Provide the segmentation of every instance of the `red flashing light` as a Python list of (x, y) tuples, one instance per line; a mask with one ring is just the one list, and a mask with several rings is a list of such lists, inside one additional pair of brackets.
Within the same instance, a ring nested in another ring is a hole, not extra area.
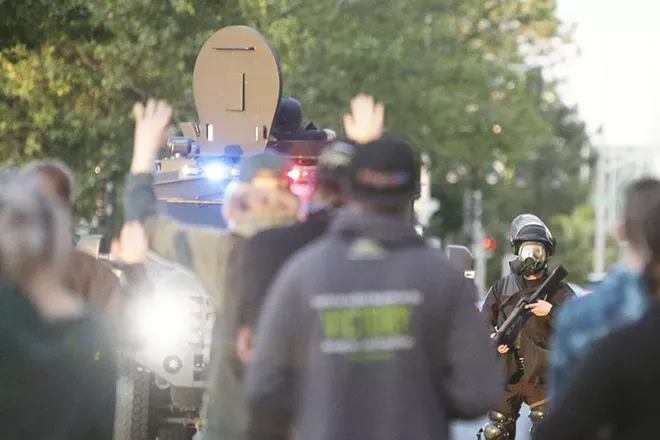
[(292, 179), (294, 182), (299, 180), (300, 179), (302, 175), (301, 171), (297, 168), (292, 168), (288, 173), (288, 177)]
[(497, 244), (496, 240), (492, 237), (487, 237), (482, 240), (482, 247), (488, 250), (493, 251), (497, 248)]

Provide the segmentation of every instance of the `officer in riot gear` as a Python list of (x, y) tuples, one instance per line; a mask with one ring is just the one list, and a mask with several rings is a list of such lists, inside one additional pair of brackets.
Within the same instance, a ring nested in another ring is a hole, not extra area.
[(333, 130), (327, 129), (317, 129), (315, 125), (311, 122), (303, 128), (303, 116), (302, 105), (297, 99), (290, 97), (283, 97), (279, 103), (273, 124), (272, 131), (272, 138), (282, 141), (289, 140), (302, 140), (331, 141), (336, 138), (336, 134)]
[[(535, 428), (544, 417), (546, 401), (544, 390), (547, 363), (546, 359), (557, 306), (576, 296), (567, 283), (561, 283), (556, 291), (527, 306), (530, 313), (523, 315), (510, 334), (511, 338), (497, 348), (507, 380), (505, 395), (500, 406), (488, 414), (488, 421), (478, 434), (478, 438), (489, 440), (514, 440), (516, 432), (516, 424), (523, 402), (530, 406), (531, 434), (533, 439)], [(509, 234), (509, 240), (516, 259), (510, 263), (511, 274), (497, 281), (488, 292), (482, 311), (488, 324), (495, 332), (513, 310), (520, 299), (533, 293), (543, 282), (548, 275), (548, 258), (554, 253), (556, 241), (542, 220), (532, 214), (522, 214), (513, 220)]]

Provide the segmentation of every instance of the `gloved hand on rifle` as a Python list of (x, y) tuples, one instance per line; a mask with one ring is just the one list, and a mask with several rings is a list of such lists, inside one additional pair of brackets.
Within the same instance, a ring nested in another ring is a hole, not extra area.
[[(507, 353), (509, 350), (509, 346), (506, 344), (501, 344), (503, 345), (499, 345), (497, 348), (498, 353), (503, 354)], [(496, 332), (495, 332), (490, 335), (491, 339), (494, 339), (496, 335)]]
[(538, 299), (537, 302), (529, 304), (524, 308), (531, 311), (534, 315), (540, 317), (547, 316), (552, 308), (552, 304), (547, 301)]

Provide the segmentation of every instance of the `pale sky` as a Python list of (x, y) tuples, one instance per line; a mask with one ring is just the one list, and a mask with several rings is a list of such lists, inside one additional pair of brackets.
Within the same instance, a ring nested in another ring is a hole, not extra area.
[(660, 0), (558, 0), (560, 17), (566, 24), (577, 24), (574, 41), (582, 54), (576, 55), (576, 47), (566, 48), (567, 61), (556, 71), (557, 75), (566, 79), (567, 83), (560, 91), (563, 99), (569, 103), (577, 103), (582, 117), (588, 124), (591, 134), (604, 125), (603, 141), (607, 144), (621, 146), (660, 146), (660, 50)]

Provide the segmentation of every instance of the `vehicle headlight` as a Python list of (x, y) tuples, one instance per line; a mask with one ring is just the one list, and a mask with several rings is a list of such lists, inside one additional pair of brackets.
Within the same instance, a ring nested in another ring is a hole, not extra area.
[(204, 171), (207, 177), (211, 180), (221, 180), (227, 178), (229, 174), (230, 168), (223, 163), (219, 162), (213, 162), (204, 166)]
[(137, 337), (144, 341), (148, 346), (166, 346), (179, 345), (187, 341), (195, 327), (193, 303), (186, 295), (156, 293), (139, 302), (134, 312), (135, 313), (133, 321)]

